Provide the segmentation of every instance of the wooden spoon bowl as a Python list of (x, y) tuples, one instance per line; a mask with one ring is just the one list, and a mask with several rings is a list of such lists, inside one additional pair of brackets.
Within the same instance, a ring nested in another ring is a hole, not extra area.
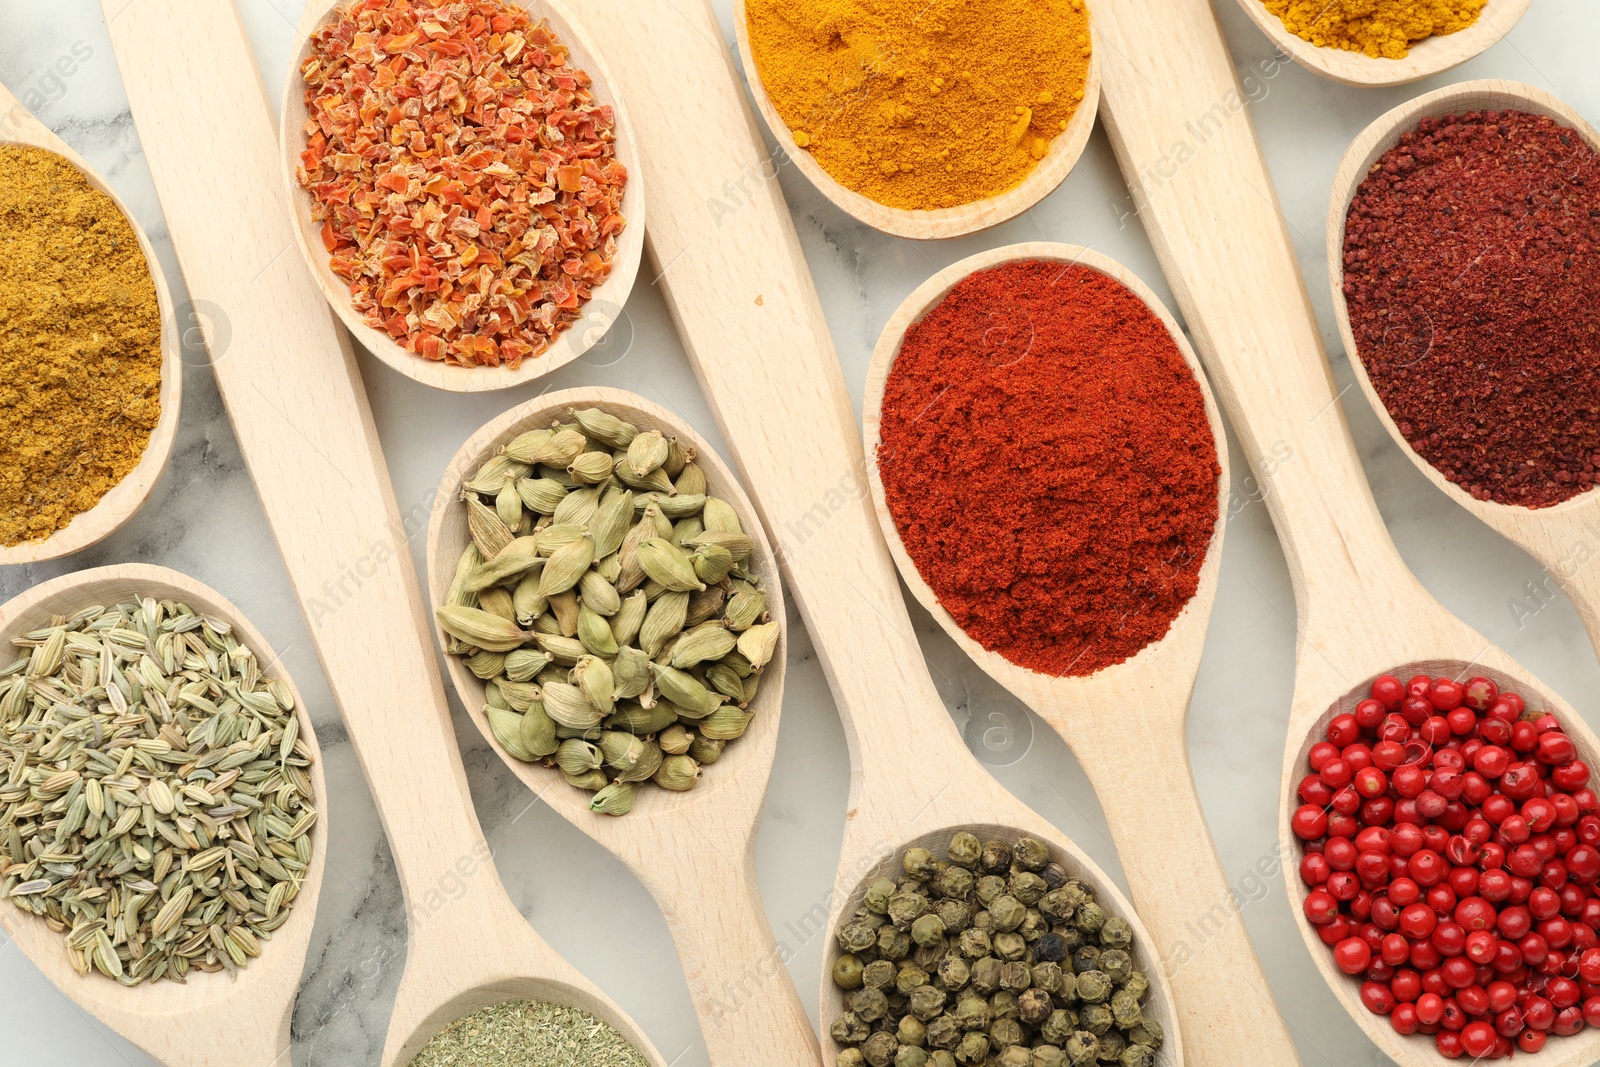
[(1018, 185), (991, 197), (956, 207), (927, 210), (914, 210), (890, 207), (846, 187), (830, 175), (810, 152), (798, 146), (789, 127), (768, 96), (750, 46), (745, 0), (735, 0), (734, 16), (739, 54), (754, 102), (782, 151), (831, 203), (860, 222), (891, 235), (922, 240), (963, 237), (1002, 224), (1037, 205), (1063, 182), (1082, 154), (1095, 124), (1100, 94), (1100, 40), (1090, 24), (1094, 43), (1082, 99), (1065, 129), (1051, 140), (1049, 151)]
[[(1228, 451), (1221, 416), (1198, 360), (1175, 319), (1142, 281), (1120, 264), (1087, 248), (1032, 242), (991, 250), (946, 267), (908, 297), (888, 322), (876, 347), (865, 386), (865, 450), (868, 474), (879, 524), (905, 584), (945, 631), (978, 665), (1036, 712), (1067, 741), (1097, 789), (1135, 904), (1156, 933), (1161, 953), (1175, 953), (1215, 900), (1227, 897), (1228, 882), (1215, 853), (1191, 778), (1186, 743), (1187, 716), (1217, 586), (1229, 493)], [(1007, 263), (1038, 260), (1077, 265), (1110, 277), (1134, 293), (1166, 327), (1203, 392), (1219, 465), (1217, 519), (1193, 595), (1165, 636), (1126, 661), (1085, 677), (1055, 677), (1035, 672), (983, 647), (962, 629), (918, 571), (888, 508), (877, 460), (885, 387), (906, 335), (966, 276)], [(1273, 1062), (1292, 1062), (1293, 1050), (1241, 922), (1234, 916), (1187, 967), (1171, 969), (1170, 977), (1193, 1063), (1230, 1062), (1247, 1041)], [(1230, 1024), (1240, 1031), (1227, 1036), (1211, 1005), (1219, 983), (1236, 992)], [(1136, 771), (1126, 763), (1129, 748), (1141, 752)], [(1131, 723), (1126, 709), (1140, 709)]]
[[(623, 860), (657, 898), (680, 950), (691, 991), (715, 1063), (754, 1062), (780, 1048), (797, 1055), (815, 1052), (809, 1024), (788, 980), (779, 973), (731, 1013), (719, 1005), (724, 981), (751, 968), (766, 977), (764, 962), (776, 952), (757, 891), (752, 850), (756, 826), (773, 763), (781, 713), (787, 636), (764, 671), (758, 693), (746, 710), (755, 714), (746, 735), (730, 744), (693, 790), (674, 793), (645, 782), (629, 815), (614, 818), (589, 811), (590, 794), (566, 784), (559, 770), (515, 759), (496, 742), (485, 715), (485, 682), (473, 674), (460, 656), (447, 656), (449, 675), (472, 720), (510, 769), (549, 806)], [(668, 411), (636, 395), (608, 388), (581, 388), (544, 395), (493, 420), (467, 441), (453, 459), (438, 490), (429, 543), (429, 583), (434, 605), (443, 604), (459, 558), (470, 541), (461, 489), (478, 467), (518, 434), (565, 420), (570, 409), (597, 407), (644, 430), (654, 429), (692, 449), (707, 478), (709, 494), (730, 502), (755, 544), (751, 560), (773, 619), (784, 621), (787, 611), (773, 551), (757, 513), (731, 469), (692, 429)]]
[(614, 108), (617, 156), (629, 173), (622, 208), (628, 223), (618, 238), (613, 270), (582, 308), (582, 317), (553, 339), (546, 351), (524, 360), (519, 367), (467, 367), (429, 360), (407, 350), (382, 329), (372, 327), (352, 305), (348, 282), (333, 272), (317, 224), (311, 217), (312, 197), (298, 179), (307, 113), (301, 69), (312, 52), (311, 34), (349, 8), (349, 0), (309, 0), (300, 23), (299, 45), (289, 72), (278, 125), (283, 178), (289, 193), (295, 242), (319, 288), (342, 323), (363, 347), (391, 368), (425, 385), (452, 392), (490, 392), (525, 384), (578, 359), (602, 339), (622, 312), (633, 287), (644, 248), (646, 202), (643, 175), (627, 114), (608, 69), (579, 20), (556, 0), (512, 0), (535, 20), (545, 19), (569, 51), (571, 64), (591, 74), (596, 101)]
[(1505, 36), (1527, 12), (1532, 0), (1488, 0), (1475, 23), (1454, 34), (1429, 37), (1413, 45), (1404, 59), (1374, 58), (1359, 52), (1315, 45), (1288, 31), (1280, 18), (1268, 11), (1262, 0), (1238, 0), (1244, 11), (1278, 49), (1303, 67), (1338, 82), (1355, 87), (1387, 87), (1403, 85), (1447, 71), (1481, 54)]
[(136, 234), (155, 289), (161, 321), (161, 353), (160, 416), (137, 465), (90, 509), (80, 513), (66, 526), (43, 539), (0, 548), (0, 566), (38, 562), (62, 557), (92, 546), (118, 530), (142, 508), (165, 470), (175, 440), (181, 408), (182, 364), (181, 333), (164, 273), (147, 235), (113, 188), (81, 157), (47, 127), (42, 124), (11, 94), (0, 86), (0, 143), (22, 144), (44, 149), (64, 158), (79, 170), (94, 189), (110, 197)]
[(129, 988), (97, 974), (80, 976), (69, 962), (61, 934), (7, 902), (0, 905), (0, 927), (66, 997), (163, 1063), (178, 1067), (232, 1067), (271, 1064), (288, 1055), (292, 1010), (312, 930), (327, 849), (328, 796), (320, 750), (306, 704), (263, 637), (232, 603), (210, 588), (180, 573), (147, 565), (122, 565), (72, 573), (35, 586), (0, 607), (0, 642), (9, 648), (12, 638), (48, 624), (53, 615), (70, 615), (89, 605), (111, 606), (147, 596), (184, 602), (197, 612), (229, 621), (240, 640), (254, 652), (266, 676), (279, 678), (294, 695), (299, 735), (314, 757), (309, 770), (319, 817), (311, 832), (312, 859), (287, 921), (262, 944), (262, 953), (234, 978), (223, 972), (191, 972), (185, 984), (158, 980)]
[(1371, 167), (1424, 119), (1484, 110), (1513, 109), (1546, 116), (1578, 132), (1595, 151), (1600, 151), (1600, 134), (1574, 109), (1548, 93), (1528, 85), (1499, 81), (1476, 81), (1456, 85), (1418, 97), (1378, 118), (1356, 139), (1344, 157), (1333, 186), (1327, 233), (1328, 261), (1336, 320), (1356, 379), (1383, 426), (1412, 464), (1446, 495), (1534, 557), (1569, 595), (1596, 647), (1600, 649), (1600, 568), (1594, 564), (1600, 553), (1600, 493), (1590, 491), (1552, 507), (1536, 509), (1477, 499), (1440, 473), (1409, 444), (1374, 388), (1352, 332), (1343, 286), (1343, 254), (1346, 219), (1357, 192)]

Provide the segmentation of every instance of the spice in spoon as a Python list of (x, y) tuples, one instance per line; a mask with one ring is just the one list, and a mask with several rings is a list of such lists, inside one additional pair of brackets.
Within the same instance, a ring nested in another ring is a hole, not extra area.
[(963, 279), (907, 333), (885, 383), (877, 464), (889, 510), (911, 562), (958, 625), (985, 648), (1034, 671), (1057, 676), (1087, 675), (1124, 660), (1164, 636), (1192, 595), (1217, 523), (1220, 468), (1202, 390), (1168, 329), (1134, 292), (1099, 271), (1061, 262), (1022, 261), (982, 271)]
[(1447, 35), (1463, 30), (1476, 23), (1487, 0), (1264, 0), (1268, 10), (1283, 21), (1286, 30), (1316, 46), (1357, 52), (1373, 58), (1404, 59), (1413, 45), (1430, 37)]
[(552, 1003), (513, 1001), (487, 1008), (458, 1020), (436, 1035), (410, 1062), (408, 1067), (647, 1067), (647, 1060), (612, 1027), (582, 1010)]
[(748, 44), (763, 88), (799, 146), (841, 185), (889, 207), (911, 210), (951, 208), (994, 197), (1018, 185), (1042, 160), (1083, 101), (1092, 51), (1089, 15), (1082, 0), (857, 0), (746, 0)]
[(878, 877), (867, 886), (862, 903), (835, 933), (840, 950), (831, 974), (846, 1007), (832, 1023), (831, 1035), (842, 1048), (836, 1067), (954, 1067), (958, 1064), (1003, 1067), (1085, 1067), (1092, 1064), (1152, 1067), (1165, 1038), (1162, 1024), (1144, 1013), (1151, 982), (1136, 964), (1132, 924), (1106, 912), (1090, 887), (1070, 876), (1045, 843), (1035, 838), (982, 842), (968, 831), (954, 834), (942, 859), (921, 847), (908, 848), (901, 860), (902, 878)]
[(535, 22), (522, 5), (489, 0), (435, 4), (413, 0), (358, 0), (312, 36), (312, 53), (301, 67), (308, 113), (299, 183), (309, 191), (333, 272), (350, 283), (352, 304), (369, 324), (425, 359), (467, 366), (508, 365), (537, 356), (578, 318), (582, 306), (612, 270), (628, 173), (616, 154), (616, 117), (594, 95), (590, 73), (568, 64), (568, 50), (544, 20)]
[(1502, 110), (1426, 119), (1375, 164), (1356, 192), (1345, 224), (1343, 290), (1357, 353), (1382, 403), (1416, 454), (1476, 499), (1535, 509), (1559, 504), (1593, 488), (1600, 465), (1600, 270), (1600, 156), (1580, 133), (1541, 115)]
[(161, 324), (156, 289), (135, 229), (110, 196), (95, 189), (73, 164), (52, 152), (23, 144), (0, 145), (0, 321), (0, 424), (0, 546), (45, 539), (94, 506), (137, 466), (161, 415)]

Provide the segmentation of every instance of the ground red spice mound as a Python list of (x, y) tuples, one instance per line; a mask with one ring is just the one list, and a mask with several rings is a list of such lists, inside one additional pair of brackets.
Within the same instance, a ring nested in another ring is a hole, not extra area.
[(908, 333), (886, 383), (878, 464), (889, 509), (916, 568), (960, 626), (984, 647), (1035, 671), (1059, 676), (1086, 675), (1124, 660), (1164, 635), (1197, 588), (1198, 574), (1217, 523), (1219, 466), (1202, 391), (1164, 324), (1127, 288), (1094, 270), (1059, 263), (1026, 261), (979, 272), (962, 281)]
[(596, 103), (588, 73), (567, 65), (567, 51), (544, 22), (534, 23), (521, 7), (488, 0), (433, 5), (402, 0), (356, 0), (341, 17), (313, 34), (313, 52), (302, 68), (309, 116), (299, 181), (309, 190), (333, 271), (350, 282), (352, 303), (368, 322), (423, 358), (465, 365), (511, 365), (544, 351), (552, 339), (579, 317), (579, 308), (612, 270), (627, 174), (616, 157), (613, 109)]
[(1477, 499), (1536, 508), (1560, 503), (1594, 487), (1600, 454), (1600, 159), (1578, 133), (1542, 116), (1507, 110), (1426, 120), (1380, 160), (1361, 185), (1346, 221), (1344, 290), (1355, 344), (1374, 386), (1405, 439), (1432, 466)]

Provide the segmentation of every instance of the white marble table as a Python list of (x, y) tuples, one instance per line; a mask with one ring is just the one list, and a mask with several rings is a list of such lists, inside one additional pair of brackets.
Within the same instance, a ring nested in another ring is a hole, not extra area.
[[(182, 426), (171, 468), (150, 506), (120, 534), (81, 556), (52, 564), (0, 570), (0, 597), (70, 569), (130, 560), (166, 564), (214, 585), (246, 611), (278, 649), (312, 705), (329, 766), (330, 865), (294, 1024), (296, 1064), (343, 1067), (375, 1063), (400, 973), (404, 923), (396, 878), (369, 794), (327, 690), (202, 353), (189, 352)], [(1339, 1009), (1312, 968), (1278, 878), (1255, 873), (1275, 855), (1274, 807), (1292, 676), (1293, 600), (1266, 508), (1251, 501), (1251, 484), (1238, 484), (1217, 608), (1190, 724), (1195, 775), (1215, 837), (1269, 978), (1307, 1067), (1387, 1062)], [(676, 1067), (708, 1062), (663, 922), (642, 888), (591, 841), (528, 796), (457, 710), (457, 726), (479, 811), (508, 887), (530, 922), (638, 1020)], [(1600, 116), (1600, 80), (1593, 58), (1600, 13), (1591, 0), (1540, 0), (1505, 42), (1449, 76), (1397, 91), (1349, 90), (1286, 64), (1271, 79), (1259, 75), (1272, 49), (1229, 0), (1218, 0), (1240, 70), (1255, 71), (1254, 110), (1325, 335), (1336, 353), (1322, 242), (1329, 185), (1345, 145), (1373, 117), (1411, 95), (1462, 78), (1495, 76), (1527, 81), (1553, 91), (1593, 119)], [(1532, 561), (1450, 503), (1405, 463), (1354, 390), (1343, 396), (1382, 509), (1407, 560), (1443, 602), (1520, 659), (1600, 727), (1600, 669), (1571, 609)], [(920, 246), (867, 231), (832, 208), (789, 168), (782, 177), (857, 402), (872, 344), (892, 309), (932, 271), (984, 247), (1036, 238), (1084, 243), (1123, 261), (1169, 297), (1102, 133), (1064, 186), (1027, 216), (977, 238)], [(824, 910), (840, 839), (849, 771), (841, 729), (820, 670), (800, 629), (795, 629), (783, 732), (759, 847), (761, 888), (796, 984), (813, 1013), (823, 947), (815, 917)], [(430, 392), (365, 357), (361, 363), (402, 506), (418, 529), (443, 465), (476, 426), (540, 389), (594, 383), (633, 388), (682, 413), (715, 440), (718, 435), (648, 274), (604, 353), (518, 392), (473, 398)], [(95, 0), (0, 0), (0, 79), (111, 180), (150, 232), (172, 279), (179, 277)], [(1006, 785), (1072, 836), (1104, 867), (1118, 870), (1095, 799), (1066, 748), (914, 612), (950, 712)], [(43, 980), (14, 945), (0, 947), (0, 1062), (115, 1067), (150, 1063), (134, 1046), (93, 1022)], [(294, 41), (297, 0), (238, 0), (271, 96), (280, 95)], [(729, 36), (732, 0), (715, 0)], [(1335, 357), (1341, 385), (1351, 382), (1342, 354)], [(421, 568), (423, 537), (410, 544)]]

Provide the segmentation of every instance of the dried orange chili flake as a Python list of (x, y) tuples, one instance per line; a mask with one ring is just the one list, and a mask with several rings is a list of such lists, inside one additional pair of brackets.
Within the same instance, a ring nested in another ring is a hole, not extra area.
[(308, 115), (299, 181), (313, 196), (313, 215), (334, 271), (349, 282), (353, 305), (370, 323), (422, 358), (464, 365), (517, 365), (545, 350), (613, 269), (617, 237), (627, 223), (620, 211), (628, 176), (616, 153), (613, 109), (595, 102), (588, 73), (567, 65), (567, 51), (545, 22), (498, 0), (430, 4), (399, 0), (359, 0), (312, 36), (313, 52), (301, 69)]

